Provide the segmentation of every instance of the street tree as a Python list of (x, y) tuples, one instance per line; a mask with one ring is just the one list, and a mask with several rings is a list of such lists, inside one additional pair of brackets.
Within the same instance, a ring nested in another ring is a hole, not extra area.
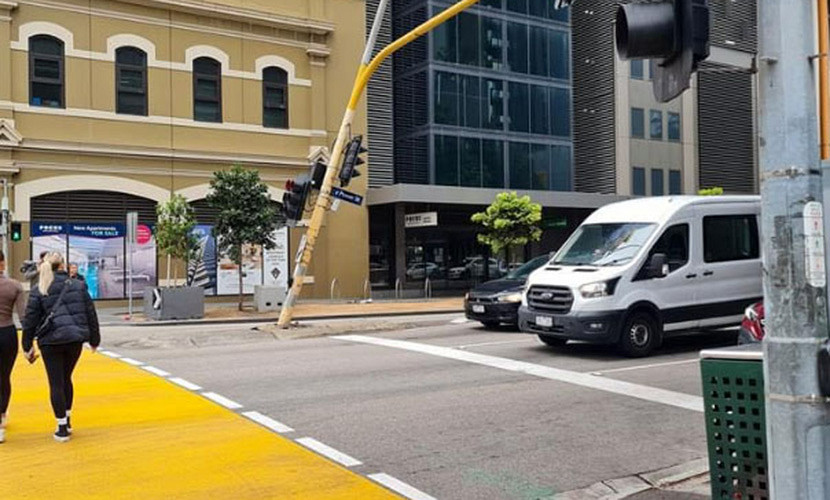
[(541, 204), (533, 203), (529, 196), (518, 196), (516, 192), (504, 192), (497, 195), (493, 202), (485, 211), (474, 214), (471, 218), (472, 222), (482, 226), (482, 230), (477, 237), (479, 242), (490, 247), (494, 255), (498, 255), (504, 251), (506, 260), (510, 260), (510, 248), (518, 246), (522, 246), (532, 241), (537, 241), (541, 238), (542, 232), (540, 225), (542, 214)]
[[(171, 263), (172, 259), (176, 259), (186, 263), (191, 258), (196, 247), (196, 241), (192, 231), (195, 224), (195, 220), (193, 208), (183, 196), (176, 194), (168, 200), (157, 205), (157, 222), (155, 230), (156, 245), (161, 254), (167, 256), (167, 282), (170, 283)], [(174, 267), (173, 276), (173, 286), (178, 282), (177, 267)]]
[(244, 169), (238, 165), (229, 170), (215, 172), (210, 184), (210, 192), (207, 197), (208, 204), (218, 212), (216, 223), (213, 229), (219, 251), (228, 255), (237, 267), (239, 282), (239, 310), (243, 310), (243, 247), (248, 246), (260, 246), (266, 249), (272, 249), (275, 245), (271, 235), (280, 227), (280, 219), (276, 209), (270, 198), (267, 185), (261, 180), (258, 171)]

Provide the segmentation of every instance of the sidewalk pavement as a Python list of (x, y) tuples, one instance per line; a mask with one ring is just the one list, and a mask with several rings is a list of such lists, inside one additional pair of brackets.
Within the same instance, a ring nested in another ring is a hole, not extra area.
[(55, 424), (50, 408), (45, 372), (40, 359), (34, 365), (18, 362), (13, 374), (13, 391), (6, 442), (0, 445), (2, 459), (3, 497), (18, 499), (108, 499), (151, 498), (316, 499), (395, 499), (399, 497), (368, 479), (334, 463), (214, 402), (210, 401), (197, 391), (192, 392), (130, 364), (130, 360), (117, 360), (85, 350), (75, 376), (75, 402), (72, 420), (74, 435), (69, 443), (58, 443), (51, 437)]
[[(367, 302), (319, 301), (302, 301), (295, 306), (294, 320), (311, 320), (316, 319), (431, 314), (463, 312), (463, 298), (442, 298), (425, 300), (387, 300)], [(159, 325), (257, 322), (276, 322), (279, 316), (278, 312), (259, 313), (249, 307), (242, 311), (238, 311), (236, 303), (205, 303), (205, 318), (194, 320), (159, 321), (150, 321), (141, 313), (137, 311), (131, 321), (127, 319), (126, 307), (113, 308), (99, 307), (98, 312), (101, 323), (108, 326), (121, 325), (148, 326)], [(140, 305), (136, 305), (136, 311), (140, 310)]]

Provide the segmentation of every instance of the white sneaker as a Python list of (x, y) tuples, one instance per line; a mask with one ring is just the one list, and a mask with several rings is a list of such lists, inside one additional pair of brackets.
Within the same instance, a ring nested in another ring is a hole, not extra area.
[(0, 416), (0, 428), (5, 429), (7, 426), (8, 417), (7, 414), (2, 414), (4, 415)]
[(4, 443), (5, 441), (5, 429), (0, 428), (0, 443)]

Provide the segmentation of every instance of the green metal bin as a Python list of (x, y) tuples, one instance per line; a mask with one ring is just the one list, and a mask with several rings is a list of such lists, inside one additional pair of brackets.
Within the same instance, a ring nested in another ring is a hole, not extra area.
[(701, 366), (712, 496), (716, 500), (769, 500), (763, 365), (763, 352), (760, 344), (742, 346), (701, 351)]

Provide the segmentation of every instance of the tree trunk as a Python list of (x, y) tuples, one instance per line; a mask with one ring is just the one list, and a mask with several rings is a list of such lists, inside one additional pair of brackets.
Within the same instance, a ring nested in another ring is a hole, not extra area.
[(178, 286), (178, 268), (177, 266), (173, 266), (173, 286), (176, 287)]
[(240, 245), (239, 249), (238, 269), (239, 291), (239, 301), (238, 308), (240, 312), (243, 311), (243, 271), (242, 264), (243, 260), (242, 251), (242, 246)]
[(166, 282), (168, 287), (170, 286), (171, 263), (171, 256), (169, 253), (167, 256)]

